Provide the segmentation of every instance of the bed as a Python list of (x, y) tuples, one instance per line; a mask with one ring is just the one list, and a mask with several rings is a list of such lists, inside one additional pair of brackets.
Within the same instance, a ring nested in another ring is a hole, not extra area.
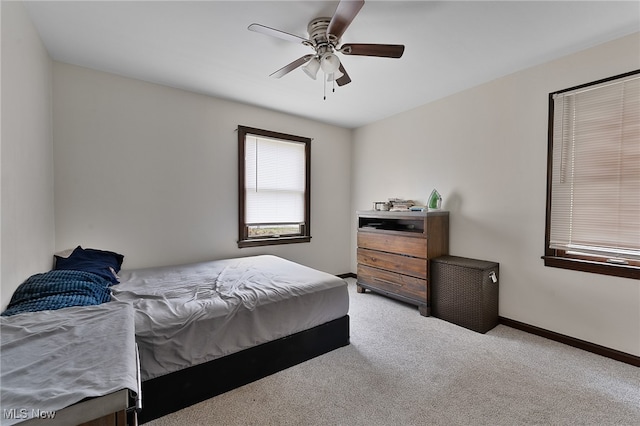
[(340, 278), (272, 255), (260, 255), (175, 266), (119, 271), (119, 283), (111, 287), (113, 300), (131, 304), (135, 312), (135, 332), (140, 355), (143, 405), (139, 420), (143, 423), (258, 379), (332, 350), (349, 344), (348, 292), (346, 282)]
[[(78, 247), (55, 255), (54, 270), (31, 276), (16, 289), (7, 308), (2, 314), (2, 397), (5, 418), (18, 422), (26, 419), (24, 407), (34, 407), (46, 413), (63, 409), (73, 417), (79, 412), (95, 414), (104, 398), (114, 393), (137, 396), (138, 419), (143, 423), (349, 344), (349, 302), (346, 282), (341, 278), (271, 255), (254, 256), (173, 266), (120, 271), (124, 256), (116, 252)], [(104, 385), (90, 374), (100, 370), (108, 377), (116, 364), (124, 366), (127, 357), (124, 381)], [(139, 360), (134, 375), (141, 384), (132, 383), (131, 362)], [(92, 400), (94, 405), (89, 409), (77, 408), (84, 407)], [(131, 344), (138, 345), (132, 356)], [(58, 364), (49, 362), (51, 354)], [(109, 362), (100, 364), (105, 356)]]
[(64, 307), (59, 309), (28, 312), (0, 317), (0, 371), (2, 411), (1, 425), (10, 425), (16, 423), (58, 425), (79, 424), (100, 418), (107, 419), (117, 414), (121, 419), (127, 410), (135, 408), (135, 398), (139, 393), (139, 380), (134, 331), (134, 312), (130, 304), (118, 302), (109, 302), (97, 305)]

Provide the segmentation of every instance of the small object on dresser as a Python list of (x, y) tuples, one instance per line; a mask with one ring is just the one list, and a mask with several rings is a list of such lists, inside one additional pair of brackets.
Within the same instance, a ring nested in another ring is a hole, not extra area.
[(390, 207), (390, 204), (387, 202), (374, 202), (374, 210), (377, 211), (388, 211)]
[(390, 198), (389, 201), (390, 207), (389, 211), (409, 211), (410, 209), (414, 204), (415, 203), (411, 200), (407, 200), (396, 198)]
[(441, 208), (442, 198), (438, 191), (434, 188), (433, 190), (429, 197), (427, 204), (429, 209), (433, 210), (437, 210)]

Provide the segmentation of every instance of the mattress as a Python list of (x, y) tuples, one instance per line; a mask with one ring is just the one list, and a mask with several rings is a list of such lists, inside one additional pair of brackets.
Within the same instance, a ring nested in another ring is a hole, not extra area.
[(120, 271), (120, 284), (112, 286), (112, 297), (116, 300), (131, 303), (135, 311), (136, 339), (139, 347), (142, 381), (147, 380), (202, 363), (302, 331), (347, 315), (349, 306), (347, 285), (344, 279), (271, 255), (220, 260), (175, 266)]
[(134, 331), (134, 311), (128, 303), (109, 302), (100, 305), (75, 307), (18, 314), (8, 317), (0, 317), (0, 372), (2, 411), (1, 425), (11, 424), (42, 416), (52, 415), (66, 407), (90, 397), (100, 397), (127, 389), (138, 393), (138, 381)]

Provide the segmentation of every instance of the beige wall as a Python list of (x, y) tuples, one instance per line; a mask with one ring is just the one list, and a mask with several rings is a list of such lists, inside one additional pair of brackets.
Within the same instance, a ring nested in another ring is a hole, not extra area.
[[(351, 131), (280, 113), (70, 65), (55, 62), (53, 70), (56, 249), (61, 250), (79, 245), (114, 250), (125, 255), (124, 268), (133, 268), (264, 253), (276, 254), (330, 273), (345, 273), (350, 271), (350, 151)], [(264, 248), (237, 249), (237, 129), (238, 124), (312, 138), (311, 243), (275, 246)]]
[[(637, 33), (564, 58), (514, 74), (358, 129), (354, 132), (353, 153), (353, 210), (371, 208), (372, 202), (394, 197), (404, 197), (424, 202), (434, 187), (443, 195), (445, 209), (450, 210), (450, 253), (456, 255), (500, 262), (500, 315), (628, 353), (640, 356), (640, 283), (636, 280), (610, 277), (544, 267), (541, 258), (544, 252), (548, 93), (640, 68), (640, 34)], [(355, 267), (355, 230), (352, 234), (352, 271)]]
[(45, 271), (51, 267), (54, 242), (53, 166), (51, 126), (51, 61), (30, 20), (22, 3), (1, 1), (1, 111), (2, 115), (1, 132), (1, 264), (0, 309), (5, 308), (14, 290), (24, 279), (32, 274)]

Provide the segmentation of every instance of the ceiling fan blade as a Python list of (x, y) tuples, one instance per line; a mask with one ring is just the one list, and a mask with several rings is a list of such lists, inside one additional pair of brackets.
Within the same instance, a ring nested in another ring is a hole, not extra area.
[(342, 86), (347, 84), (351, 82), (351, 80), (345, 69), (342, 64), (340, 64), (339, 71), (343, 73), (343, 76), (337, 79), (336, 82), (338, 86)]
[(346, 55), (350, 55), (373, 56), (377, 57), (400, 58), (403, 54), (405, 46), (403, 45), (377, 44), (343, 44), (339, 51)]
[(309, 43), (309, 40), (302, 37), (269, 27), (260, 24), (254, 23), (248, 26), (248, 30), (275, 37), (288, 41), (296, 43), (303, 43), (301, 44)]
[(294, 61), (282, 68), (274, 72), (269, 76), (276, 78), (280, 78), (290, 72), (303, 65), (309, 61), (309, 60), (315, 56), (312, 54), (308, 54)]
[(327, 35), (330, 35), (335, 38), (334, 42), (341, 38), (344, 33), (364, 4), (364, 0), (353, 1), (349, 0), (341, 0), (336, 9), (327, 29)]

